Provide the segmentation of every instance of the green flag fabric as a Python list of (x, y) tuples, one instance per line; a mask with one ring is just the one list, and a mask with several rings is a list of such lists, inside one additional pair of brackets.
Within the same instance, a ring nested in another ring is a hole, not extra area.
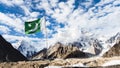
[(25, 34), (34, 34), (32, 33), (40, 32), (40, 29), (41, 19), (37, 19), (37, 20), (26, 22), (25, 23)]

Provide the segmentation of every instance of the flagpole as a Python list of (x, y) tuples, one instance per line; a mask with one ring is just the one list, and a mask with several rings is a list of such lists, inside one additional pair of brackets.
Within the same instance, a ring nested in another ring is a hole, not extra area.
[(44, 17), (45, 23), (45, 27), (46, 39), (46, 48), (48, 48), (48, 37), (46, 24), (46, 17)]
[[(45, 31), (46, 35), (45, 33), (46, 39), (46, 48), (48, 49), (49, 48), (48, 45), (48, 36), (47, 31), (46, 20), (46, 16), (44, 16), (45, 24)], [(48, 59), (48, 51), (46, 54), (46, 59)]]

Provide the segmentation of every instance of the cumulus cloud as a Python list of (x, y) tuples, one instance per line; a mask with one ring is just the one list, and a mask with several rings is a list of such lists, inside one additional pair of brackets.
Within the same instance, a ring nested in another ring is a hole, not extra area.
[(5, 14), (0, 12), (0, 16), (1, 16), (0, 20), (1, 22), (0, 23), (4, 24), (13, 28), (14, 30), (19, 32), (22, 33), (23, 28), (23, 24), (21, 20), (18, 18), (12, 18), (8, 16), (10, 15)]
[[(56, 7), (53, 11), (51, 8), (50, 3), (47, 2), (43, 3), (45, 2), (41, 3), (45, 5), (40, 5), (41, 7), (44, 6), (43, 7), (46, 11), (47, 14), (52, 16), (52, 18), (56, 19), (57, 23), (64, 23), (65, 25), (65, 27), (63, 28), (56, 28), (54, 29), (58, 32), (55, 34), (53, 34), (53, 39), (51, 40), (57, 41), (64, 42), (62, 43), (67, 43), (77, 41), (77, 39), (78, 39), (82, 36), (81, 33), (82, 29), (83, 29), (87, 31), (86, 35), (92, 36), (90, 35), (95, 34), (93, 35), (97, 37), (101, 37), (103, 36), (107, 38), (105, 39), (107, 39), (114, 35), (118, 32), (120, 32), (119, 28), (120, 24), (120, 20), (118, 19), (120, 14), (119, 11), (120, 7), (116, 7), (113, 3), (117, 2), (116, 1), (110, 0), (102, 0), (101, 2), (97, 4), (93, 7), (89, 8), (88, 12), (83, 12), (85, 11), (81, 8), (79, 8), (75, 10), (72, 9), (74, 9), (74, 5), (72, 4), (75, 3), (71, 1), (71, 6), (68, 5), (70, 5), (70, 1), (68, 2), (62, 2), (58, 3), (58, 2), (53, 6)], [(92, 0), (91, 1), (84, 3), (81, 4), (91, 5), (92, 1)], [(47, 6), (48, 4), (47, 10), (45, 6)], [(92, 11), (95, 10), (96, 12)], [(87, 4), (88, 3), (90, 4)], [(97, 7), (99, 8), (96, 8)]]
[(7, 34), (9, 34), (10, 29), (8, 27), (0, 25), (0, 33)]
[(24, 3), (24, 1), (22, 0), (1, 0), (0, 2), (5, 4), (9, 6), (20, 5)]

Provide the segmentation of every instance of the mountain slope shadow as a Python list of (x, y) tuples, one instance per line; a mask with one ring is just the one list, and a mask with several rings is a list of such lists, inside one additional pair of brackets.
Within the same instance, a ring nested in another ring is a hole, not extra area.
[(14, 48), (13, 47), (9, 42), (7, 42), (0, 34), (0, 61), (11, 61), (15, 62), (20, 61), (27, 61), (27, 58), (20, 53), (19, 51)]

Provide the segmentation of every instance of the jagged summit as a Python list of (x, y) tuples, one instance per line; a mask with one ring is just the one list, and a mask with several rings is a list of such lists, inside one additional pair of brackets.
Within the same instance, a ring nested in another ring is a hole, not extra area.
[(119, 43), (120, 39), (120, 32), (118, 32), (115, 36), (111, 37), (108, 41), (107, 39), (107, 42), (112, 43)]
[(109, 57), (120, 56), (120, 41), (119, 39), (119, 43), (117, 43), (104, 54), (103, 53), (103, 57)]
[(70, 45), (66, 46), (68, 45), (64, 45), (58, 42), (59, 43), (57, 43), (53, 46), (49, 48), (47, 52), (48, 58), (76, 58), (81, 57), (82, 58), (86, 57), (85, 53), (79, 50), (80, 49), (74, 46)]
[(26, 57), (22, 55), (19, 51), (14, 48), (13, 47), (9, 42), (7, 42), (0, 34), (0, 61), (26, 61), (28, 59)]
[(63, 44), (59, 42), (57, 43), (56, 44), (52, 46), (47, 49), (44, 49), (40, 51), (37, 55), (33, 56), (33, 59), (41, 59), (44, 58), (42, 59), (48, 58), (46, 59), (60, 58), (64, 58), (62, 59), (69, 58), (84, 58), (88, 57), (88, 54), (84, 52), (83, 52), (77, 47), (73, 45), (63, 45)]
[(28, 58), (35, 54), (36, 52), (36, 48), (28, 43), (27, 41), (23, 40), (22, 40), (19, 47), (18, 48), (18, 49), (22, 54)]

